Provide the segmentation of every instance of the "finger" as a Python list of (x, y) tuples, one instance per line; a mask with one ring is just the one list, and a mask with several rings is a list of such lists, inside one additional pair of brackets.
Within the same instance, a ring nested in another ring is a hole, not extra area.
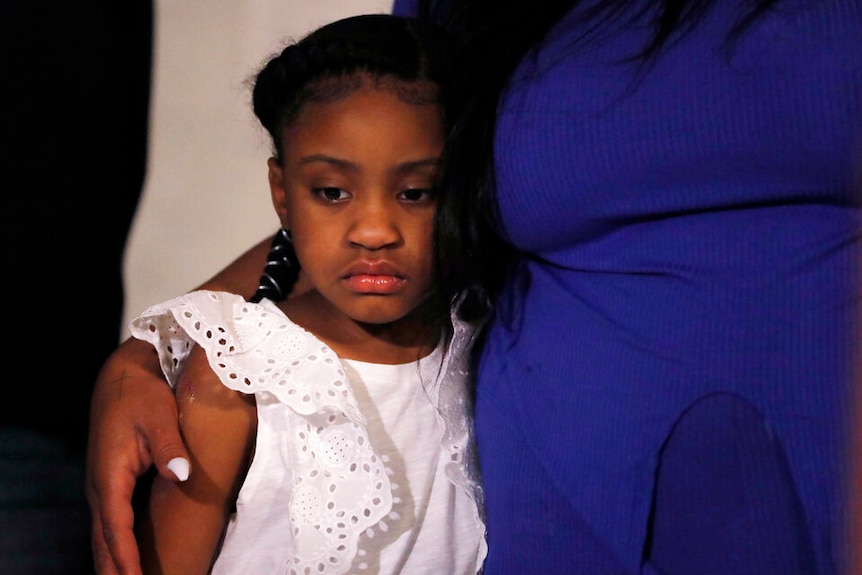
[(147, 429), (140, 429), (152, 456), (153, 462), (161, 476), (170, 481), (186, 481), (191, 471), (190, 458), (181, 436), (175, 401), (171, 398), (170, 405), (165, 405), (155, 423)]
[[(92, 528), (91, 537), (94, 562), (99, 575), (140, 574), (139, 557), (133, 531), (134, 516), (131, 499), (137, 477), (151, 464), (149, 460), (141, 460), (135, 438), (116, 432), (109, 440), (97, 435), (92, 435), (88, 447), (86, 493), (92, 517)], [(96, 455), (104, 455), (100, 460)]]
[(91, 536), (92, 553), (97, 575), (120, 575), (110, 555), (104, 536), (99, 513), (96, 509), (93, 513)]
[(134, 511), (132, 505), (132, 497), (138, 476), (149, 466), (149, 461), (139, 461), (134, 439), (126, 441), (126, 445), (131, 448), (124, 451), (109, 443), (105, 445), (104, 452), (108, 457), (98, 465), (91, 448), (88, 453), (87, 496), (91, 511), (93, 523), (92, 541), (94, 561), (99, 575), (140, 575), (141, 571), (138, 551), (134, 533)]
[[(137, 475), (126, 471), (117, 470), (112, 480), (105, 481), (100, 490), (103, 495), (99, 502), (98, 516), (101, 523), (100, 530), (104, 544), (99, 550), (100, 554), (106, 549), (110, 558), (103, 561), (115, 567), (117, 573), (124, 575), (141, 575), (140, 559), (134, 531), (134, 513), (131, 503)], [(109, 570), (104, 572), (110, 574), (114, 572)]]

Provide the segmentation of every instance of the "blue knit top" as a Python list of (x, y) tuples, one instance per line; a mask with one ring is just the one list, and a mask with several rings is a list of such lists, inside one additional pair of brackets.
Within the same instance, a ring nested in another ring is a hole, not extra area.
[[(833, 573), (839, 551), (838, 527), (850, 381), (859, 251), (859, 176), (862, 172), (862, 4), (856, 0), (783, 0), (734, 43), (725, 42), (742, 2), (718, 0), (694, 30), (674, 43), (647, 69), (624, 61), (644, 46), (649, 28), (634, 26), (594, 39), (585, 48), (572, 42), (583, 32), (575, 11), (562, 20), (520, 66), (502, 99), (495, 144), (497, 196), (506, 237), (527, 254), (503, 291), (477, 374), (477, 434), (488, 508), (489, 572), (517, 572), (540, 556), (543, 573), (570, 573), (573, 556), (596, 544), (627, 573), (639, 573), (660, 449), (680, 416), (697, 401), (718, 391), (737, 395), (760, 410), (784, 449), (804, 508), (820, 573)], [(574, 517), (593, 538), (592, 544), (554, 538), (557, 527)]]

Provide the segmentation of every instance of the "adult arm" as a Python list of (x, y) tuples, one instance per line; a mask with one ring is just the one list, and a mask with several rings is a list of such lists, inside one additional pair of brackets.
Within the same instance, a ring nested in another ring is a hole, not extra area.
[[(96, 381), (91, 403), (86, 480), (86, 490), (92, 516), (93, 553), (99, 575), (141, 575), (139, 555), (133, 531), (134, 516), (131, 501), (137, 479), (154, 464), (161, 478), (174, 482), (177, 478), (168, 467), (168, 462), (190, 461), (179, 431), (176, 403), (172, 392), (165, 382), (155, 350), (146, 342), (130, 339), (122, 343), (107, 359)], [(248, 297), (253, 294), (267, 259), (271, 238), (267, 238), (243, 254), (223, 270), (204, 283), (199, 288), (232, 292)]]

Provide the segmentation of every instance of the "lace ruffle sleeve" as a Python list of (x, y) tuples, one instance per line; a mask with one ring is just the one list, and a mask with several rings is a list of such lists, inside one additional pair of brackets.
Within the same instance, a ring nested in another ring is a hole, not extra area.
[(339, 410), (356, 422), (365, 424), (351, 391), (339, 359), (328, 346), (291, 321), (268, 299), (258, 304), (248, 302), (234, 294), (200, 290), (149, 308), (129, 324), (133, 336), (150, 342), (159, 352), (162, 369), (169, 382), (173, 383), (193, 344), (197, 343), (205, 350), (211, 367), (227, 387), (248, 394), (267, 391), (300, 414), (310, 414), (329, 408)]
[[(344, 574), (356, 552), (360, 534), (388, 513), (392, 505), (391, 487), (382, 461), (374, 449), (340, 359), (322, 341), (288, 319), (272, 302), (251, 303), (233, 294), (199, 290), (151, 307), (129, 324), (133, 336), (150, 342), (158, 350), (164, 375), (174, 382), (194, 343), (204, 348), (210, 365), (226, 387), (257, 396), (259, 418), (267, 418), (267, 429), (280, 429), (273, 449), (289, 477), (288, 513), (281, 518), (290, 521), (290, 534), (284, 540), (284, 559), (299, 573)], [(263, 452), (271, 443), (256, 446)]]

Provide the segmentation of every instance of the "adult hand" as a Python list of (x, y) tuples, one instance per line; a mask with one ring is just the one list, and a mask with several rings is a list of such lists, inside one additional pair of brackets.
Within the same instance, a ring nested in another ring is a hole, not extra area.
[(174, 481), (187, 478), (189, 457), (180, 436), (175, 399), (161, 372), (155, 350), (147, 342), (131, 339), (123, 343), (106, 361), (97, 379), (92, 398), (86, 472), (86, 492), (92, 516), (92, 536), (93, 554), (98, 575), (141, 575), (138, 547), (133, 530), (134, 520), (132, 498), (137, 480), (154, 464), (161, 476)]
[[(86, 474), (86, 492), (92, 516), (92, 543), (95, 563), (98, 575), (141, 575), (139, 552), (134, 534), (134, 514), (132, 500), (137, 480), (155, 464), (158, 473), (169, 480), (177, 480), (177, 475), (168, 466), (181, 475), (188, 476), (189, 456), (180, 436), (176, 404), (172, 391), (164, 380), (155, 350), (149, 343), (128, 338), (106, 361), (97, 379), (92, 398)], [(255, 293), (261, 273), (269, 260), (269, 251), (279, 234), (263, 239), (198, 288), (235, 293), (248, 297)], [(309, 289), (301, 277), (293, 292)]]

